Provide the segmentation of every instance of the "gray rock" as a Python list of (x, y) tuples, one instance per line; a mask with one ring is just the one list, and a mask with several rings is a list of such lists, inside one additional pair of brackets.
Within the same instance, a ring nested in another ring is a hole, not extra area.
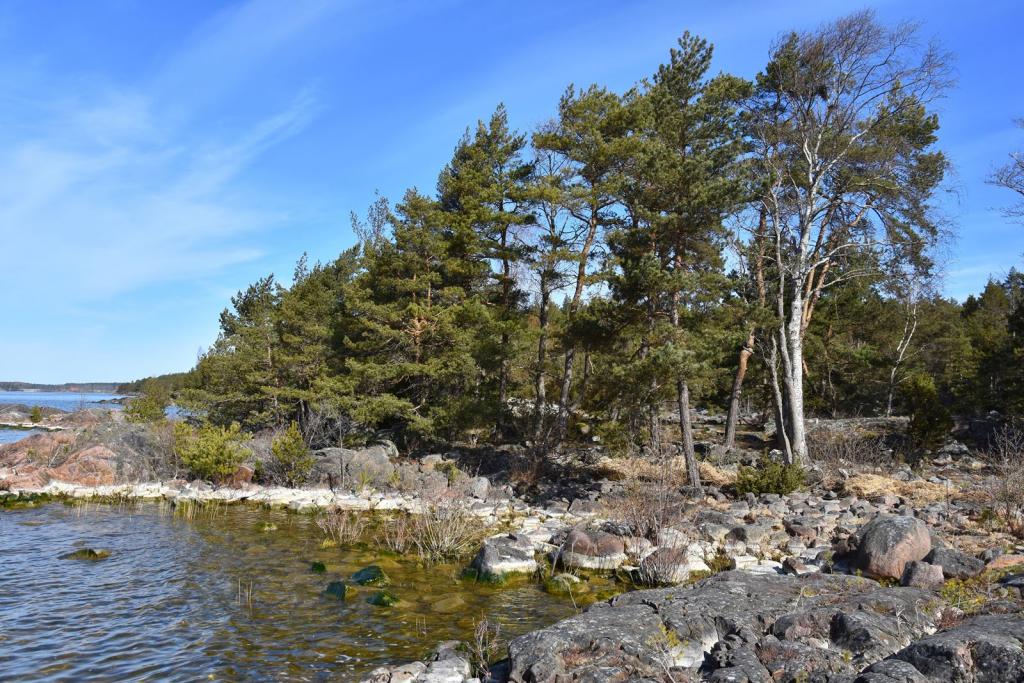
[(391, 459), (397, 452), (394, 445), (389, 442), (384, 443), (357, 450), (338, 448), (326, 448), (315, 452), (316, 461), (313, 468), (313, 479), (321, 483), (326, 483), (336, 486), (350, 487), (368, 483), (378, 485), (387, 481), (396, 471)]
[(954, 578), (963, 579), (970, 578), (978, 575), (985, 569), (985, 562), (968, 554), (949, 548), (935, 548), (925, 557), (925, 561), (942, 567), (944, 577), (948, 579)]
[(626, 593), (550, 627), (514, 639), (509, 646), (511, 682), (550, 683), (561, 681), (663, 680), (666, 668), (677, 667), (685, 672), (674, 680), (731, 680), (735, 681), (821, 680), (835, 672), (848, 671), (851, 676), (867, 664), (881, 660), (934, 629), (935, 610), (927, 608), (931, 594), (913, 588), (884, 588), (869, 579), (838, 575), (813, 574), (801, 577), (733, 572), (724, 572), (690, 586)]
[[(888, 661), (870, 666), (856, 679), (856, 683), (892, 683), (924, 680), (934, 683), (1008, 683), (1024, 681), (1024, 617), (1017, 615), (985, 615), (976, 617), (948, 630), (920, 639), (892, 655)], [(891, 661), (901, 661), (913, 667), (900, 669), (904, 678), (891, 675)], [(921, 679), (912, 677), (916, 671)]]
[(943, 568), (938, 565), (915, 561), (907, 563), (901, 578), (901, 585), (911, 587), (929, 589), (938, 589), (944, 584)]
[(906, 516), (879, 516), (860, 528), (849, 540), (848, 544), (853, 550), (850, 560), (853, 567), (861, 570), (870, 577), (900, 579), (908, 562), (923, 560), (931, 550), (931, 540), (928, 526), (920, 520)]
[(563, 566), (587, 569), (616, 569), (626, 561), (625, 546), (622, 538), (600, 531), (585, 531), (581, 529), (572, 529), (562, 544), (558, 554), (558, 560)]
[(487, 498), (490, 488), (490, 481), (485, 477), (479, 476), (471, 479), (466, 485), (466, 491), (471, 497), (482, 500)]
[(534, 544), (530, 537), (525, 535), (506, 535), (487, 538), (470, 566), (482, 576), (493, 578), (501, 578), (510, 574), (521, 573), (532, 574), (537, 570), (538, 566), (534, 553)]

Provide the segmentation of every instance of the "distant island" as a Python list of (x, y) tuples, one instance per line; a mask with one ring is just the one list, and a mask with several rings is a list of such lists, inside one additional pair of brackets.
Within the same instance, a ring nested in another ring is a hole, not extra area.
[(89, 393), (118, 393), (119, 388), (126, 383), (114, 382), (95, 382), (52, 384), (39, 384), (23, 382), (0, 382), (0, 391), (23, 391), (27, 392), (42, 391), (55, 391)]

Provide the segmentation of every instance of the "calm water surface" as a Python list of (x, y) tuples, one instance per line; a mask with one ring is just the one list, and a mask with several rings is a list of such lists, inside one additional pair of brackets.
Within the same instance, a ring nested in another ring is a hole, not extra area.
[(39, 432), (41, 430), (21, 430), (0, 428), (0, 445), (7, 443), (12, 443), (26, 437)]
[[(319, 548), (322, 536), (308, 516), (237, 506), (204, 513), (190, 522), (153, 503), (130, 508), (52, 504), (33, 509), (0, 512), (0, 679), (24, 681), (139, 681), (143, 680), (350, 681), (381, 664), (420, 659), (440, 640), (469, 638), (476, 618), (486, 615), (501, 622), (504, 635), (519, 634), (573, 614), (572, 605), (543, 593), (535, 584), (493, 588), (458, 579), (458, 566), (419, 568), (413, 560), (392, 557), (371, 548), (353, 551)], [(392, 608), (373, 607), (365, 601), (374, 590), (362, 587), (357, 598), (342, 603), (321, 594), (329, 581), (343, 578), (372, 562), (385, 568), (402, 603)], [(57, 556), (80, 547), (111, 550), (110, 557), (99, 562), (59, 560)], [(309, 570), (312, 560), (327, 563), (326, 575)], [(277, 531), (258, 531), (267, 520), (277, 525)]]
[(120, 395), (114, 394), (83, 392), (0, 391), (0, 405), (7, 404), (17, 404), (55, 408), (70, 412), (82, 408), (96, 408), (121, 409), (120, 404), (110, 403), (103, 403), (103, 401), (110, 401), (121, 397)]

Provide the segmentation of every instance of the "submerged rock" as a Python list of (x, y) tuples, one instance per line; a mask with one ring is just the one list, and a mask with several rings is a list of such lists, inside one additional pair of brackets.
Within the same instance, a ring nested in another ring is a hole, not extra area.
[(340, 600), (344, 600), (351, 596), (354, 591), (354, 589), (341, 581), (331, 581), (323, 593), (327, 596), (332, 597)]
[(373, 586), (382, 587), (390, 585), (390, 579), (382, 568), (376, 565), (370, 565), (356, 572), (351, 576), (351, 580), (355, 583), (361, 586)]
[(373, 594), (368, 600), (369, 604), (381, 607), (390, 607), (396, 605), (400, 600), (395, 594), (387, 590), (382, 590)]
[(111, 555), (110, 550), (98, 550), (90, 548), (85, 548), (60, 555), (58, 559), (67, 560), (86, 560), (93, 561), (105, 559)]

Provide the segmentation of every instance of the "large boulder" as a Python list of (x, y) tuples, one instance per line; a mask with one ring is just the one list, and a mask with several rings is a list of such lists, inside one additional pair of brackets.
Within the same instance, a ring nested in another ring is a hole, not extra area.
[(587, 569), (616, 569), (626, 561), (625, 544), (622, 538), (603, 531), (588, 531), (580, 529), (572, 529), (558, 551), (557, 559), (564, 567)]
[(910, 516), (878, 516), (863, 526), (849, 539), (848, 544), (852, 550), (850, 558), (852, 566), (872, 578), (900, 579), (908, 563), (923, 560), (931, 550), (931, 538), (928, 526), (920, 520)]
[(892, 655), (889, 659), (870, 666), (855, 679), (855, 683), (916, 683), (923, 680), (932, 683), (1007, 683), (1024, 681), (1024, 617), (1018, 615), (983, 615), (966, 621), (948, 630), (920, 639)]
[(315, 452), (316, 461), (313, 468), (313, 477), (317, 482), (340, 487), (355, 487), (370, 484), (378, 485), (386, 483), (395, 473), (395, 467), (391, 460), (398, 452), (391, 442), (384, 443), (357, 450), (341, 448), (325, 448)]
[(499, 579), (510, 574), (533, 574), (538, 567), (534, 552), (534, 544), (528, 536), (512, 534), (497, 536), (486, 539), (471, 565), (479, 576), (494, 579)]
[(837, 672), (847, 672), (852, 676), (868, 664), (879, 661), (934, 630), (939, 610), (931, 593), (911, 588), (886, 588), (866, 578), (816, 573), (801, 577), (732, 571), (721, 573), (688, 586), (626, 593), (552, 626), (514, 639), (509, 646), (510, 680), (516, 683), (548, 683), (578, 681), (665, 680), (759, 681), (786, 680), (823, 680)]

